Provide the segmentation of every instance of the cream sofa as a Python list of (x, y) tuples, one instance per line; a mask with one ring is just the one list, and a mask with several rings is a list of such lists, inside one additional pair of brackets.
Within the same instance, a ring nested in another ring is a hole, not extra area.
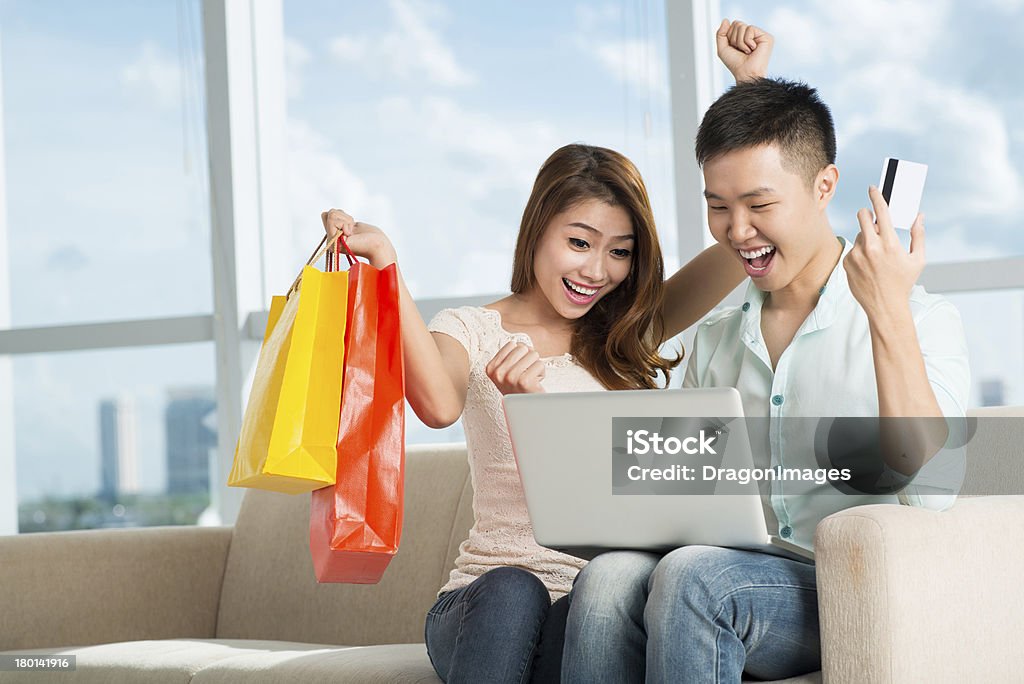
[[(463, 445), (411, 448), (408, 452), (405, 526), (400, 552), (378, 586), (316, 584), (307, 547), (309, 497), (248, 491), (234, 528), (153, 528), (24, 535), (0, 538), (0, 652), (23, 654), (76, 654), (75, 674), (0, 671), (0, 683), (66, 681), (87, 683), (144, 682), (211, 684), (277, 682), (357, 682), (389, 684), (437, 682), (423, 646), (423, 617), (450, 568), (472, 521), (471, 492)], [(950, 512), (936, 513), (894, 506), (870, 506), (845, 511), (822, 521), (816, 536), (825, 682), (1003, 682), (1024, 680), (1024, 497), (995, 496), (960, 500)], [(971, 443), (967, 491), (1024, 492), (1021, 458), (1024, 419), (986, 430)], [(785, 681), (821, 682), (821, 673)], [(1006, 415), (1024, 416), (1024, 409), (1003, 409)]]

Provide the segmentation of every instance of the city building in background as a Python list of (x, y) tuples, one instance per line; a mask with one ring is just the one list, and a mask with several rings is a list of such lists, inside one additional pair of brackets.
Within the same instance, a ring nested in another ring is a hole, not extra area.
[(217, 436), (212, 417), (215, 413), (216, 403), (213, 387), (168, 388), (168, 400), (165, 410), (167, 480), (167, 494), (207, 493), (210, 488), (210, 451), (216, 448)]
[(99, 494), (102, 499), (111, 502), (126, 494), (135, 494), (138, 490), (138, 447), (136, 438), (137, 420), (134, 402), (130, 397), (125, 396), (117, 399), (108, 399), (101, 401), (99, 405), (101, 472), (101, 484)]
[(980, 381), (981, 406), (1000, 406), (1005, 404), (1005, 382), (1001, 379), (988, 379)]

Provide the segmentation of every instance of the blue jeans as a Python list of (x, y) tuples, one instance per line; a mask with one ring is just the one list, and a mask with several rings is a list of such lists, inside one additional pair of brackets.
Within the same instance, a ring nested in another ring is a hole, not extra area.
[(815, 566), (767, 554), (704, 546), (690, 546), (674, 550), (663, 557), (648, 553), (621, 551), (599, 555), (578, 574), (570, 599), (562, 674), (563, 682), (607, 683), (618, 682), (740, 683), (744, 672), (759, 679), (783, 679), (821, 669)]
[(425, 637), (428, 654), (438, 676), (449, 684), (523, 683), (530, 682), (559, 682), (568, 599), (564, 597), (552, 604), (548, 591), (540, 579), (521, 568), (502, 567), (488, 571), (467, 586), (442, 594), (426, 616)]

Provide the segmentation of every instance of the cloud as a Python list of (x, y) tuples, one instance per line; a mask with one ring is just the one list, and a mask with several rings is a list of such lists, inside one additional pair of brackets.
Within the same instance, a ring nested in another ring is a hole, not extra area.
[(434, 25), (446, 18), (440, 6), (416, 0), (392, 0), (389, 4), (394, 26), (378, 36), (341, 36), (330, 42), (329, 52), (337, 61), (345, 63), (358, 63), (369, 71), (382, 70), (405, 80), (424, 79), (433, 84), (452, 88), (470, 85), (476, 82), (476, 76), (460, 64), (448, 44)]
[[(15, 362), (13, 372), (18, 491), (20, 501), (48, 494), (89, 493), (94, 490), (99, 478), (98, 457), (96, 453), (96, 431), (94, 414), (82, 411), (83, 399), (75, 393), (70, 381), (57, 368), (59, 363), (53, 355), (34, 355)], [(61, 454), (76, 453), (74, 459), (62, 459)]]
[(976, 7), (987, 7), (997, 11), (1009, 14), (1013, 14), (1020, 11), (1024, 6), (1024, 0), (983, 0), (977, 3)]
[(936, 234), (928, 230), (926, 223), (926, 253), (928, 263), (956, 262), (968, 259), (995, 259), (1005, 257), (1005, 251), (990, 244), (981, 243), (977, 240), (972, 238), (969, 230), (963, 225), (952, 226)]
[(332, 207), (343, 208), (354, 216), (384, 226), (393, 225), (395, 212), (390, 198), (370, 190), (366, 183), (338, 156), (331, 151), (331, 142), (304, 120), (291, 117), (288, 123), (288, 210), (294, 230), (296, 257), (301, 254), (301, 262), (305, 260), (311, 239), (323, 233), (316, 232), (321, 211)]
[(663, 57), (659, 55), (651, 40), (602, 40), (595, 48), (589, 40), (585, 41), (581, 38), (579, 42), (582, 49), (596, 57), (605, 69), (618, 80), (641, 91), (664, 96), (668, 96), (668, 79)]
[(620, 7), (610, 3), (598, 6), (580, 4), (575, 7), (576, 21), (581, 31), (585, 33), (593, 32), (603, 26), (616, 25), (624, 20), (624, 10)]
[(86, 267), (90, 264), (90, 260), (87, 254), (80, 249), (77, 245), (64, 245), (51, 250), (46, 260), (46, 268), (65, 271), (80, 270)]
[(155, 43), (147, 41), (142, 45), (141, 53), (136, 60), (122, 68), (120, 74), (120, 82), (128, 88), (141, 92), (152, 99), (161, 107), (173, 107), (179, 105), (182, 96), (181, 87), (182, 70), (178, 62), (163, 55)]
[(363, 59), (368, 56), (370, 49), (370, 42), (366, 39), (359, 39), (347, 36), (342, 36), (333, 40), (330, 45), (330, 52), (333, 57), (340, 61), (355, 62)]
[(286, 86), (287, 96), (292, 99), (299, 97), (302, 93), (304, 82), (301, 70), (312, 61), (312, 54), (301, 42), (287, 35), (284, 41), (284, 53), (286, 73)]
[(1022, 180), (1010, 156), (1010, 130), (1006, 116), (999, 106), (983, 94), (967, 90), (955, 84), (940, 82), (922, 74), (914, 67), (895, 62), (881, 62), (857, 71), (844, 79), (840, 90), (845, 109), (861, 111), (847, 128), (845, 147), (855, 149), (861, 136), (880, 131), (892, 131), (900, 134), (904, 146), (927, 150), (932, 164), (929, 193), (945, 220), (1000, 218), (1019, 209)]
[[(608, 4), (594, 7), (578, 5), (575, 10), (576, 17), (575, 44), (581, 52), (593, 58), (615, 79), (642, 92), (668, 96), (668, 81), (665, 55), (661, 54), (655, 41), (644, 34), (637, 25), (639, 18), (626, 16), (622, 8)], [(638, 38), (624, 38), (626, 26), (634, 28)], [(635, 19), (632, 25), (628, 22), (629, 18)]]
[(471, 198), (480, 198), (500, 188), (529, 188), (533, 183), (539, 165), (556, 147), (572, 141), (561, 139), (553, 126), (541, 120), (511, 121), (468, 109), (449, 98), (434, 96), (415, 101), (405, 98), (389, 98), (378, 104), (378, 112), (392, 130), (420, 131), (425, 141), (440, 153), (461, 158), (464, 170), (468, 172), (461, 187)]
[(819, 66), (823, 60), (840, 66), (877, 61), (880, 54), (891, 60), (919, 62), (924, 59), (932, 48), (938, 45), (945, 35), (951, 7), (950, 0), (921, 1), (917, 0), (862, 0), (854, 6), (838, 3), (816, 3), (809, 7), (781, 7), (773, 10), (764, 25), (776, 36), (776, 46), (784, 46), (788, 58), (796, 61), (796, 65)]

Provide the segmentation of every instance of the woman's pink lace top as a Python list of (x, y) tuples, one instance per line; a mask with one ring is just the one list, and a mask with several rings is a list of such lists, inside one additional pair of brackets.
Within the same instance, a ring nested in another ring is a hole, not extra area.
[[(501, 347), (511, 340), (533, 345), (527, 333), (510, 333), (502, 327), (500, 314), (495, 310), (478, 307), (462, 307), (440, 311), (427, 326), (431, 331), (449, 335), (466, 347), (470, 362), (469, 385), (462, 419), (466, 439), (473, 492), (474, 523), (466, 540), (461, 544), (455, 566), (440, 593), (466, 586), (487, 571), (502, 566), (520, 567), (533, 573), (542, 580), (554, 600), (569, 592), (573, 579), (586, 562), (538, 545), (534, 539), (501, 404), (501, 394), (485, 372), (485, 367)], [(569, 354), (560, 356), (545, 358), (546, 372), (542, 385), (547, 392), (593, 391), (605, 388)]]

